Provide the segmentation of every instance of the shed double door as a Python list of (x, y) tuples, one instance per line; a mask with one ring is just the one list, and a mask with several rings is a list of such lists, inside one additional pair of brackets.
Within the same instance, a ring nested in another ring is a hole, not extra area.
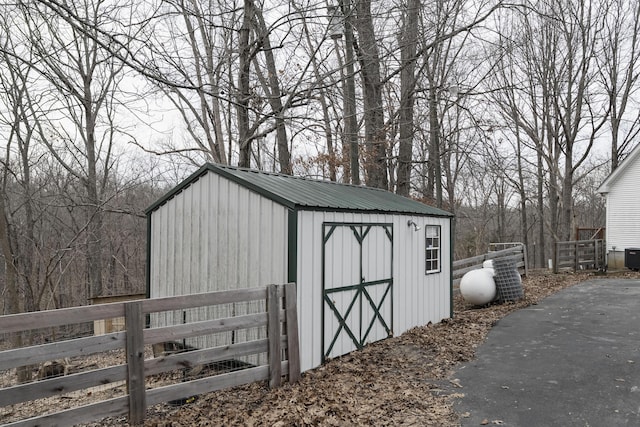
[(323, 323), (323, 360), (342, 355), (361, 348), (368, 343), (391, 336), (393, 328), (393, 225), (389, 223), (323, 223), (323, 250), (322, 255), (323, 309), (322, 313)]

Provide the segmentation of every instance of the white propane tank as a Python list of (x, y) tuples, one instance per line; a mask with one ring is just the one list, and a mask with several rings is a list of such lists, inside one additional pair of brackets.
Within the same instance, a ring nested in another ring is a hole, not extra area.
[(483, 269), (484, 269), (488, 270), (493, 278), (495, 276), (495, 272), (493, 262), (493, 260), (485, 260), (483, 263)]
[(493, 277), (494, 274), (493, 269), (487, 268), (483, 268), (481, 269), (473, 270), (468, 272), (462, 277), (459, 288), (462, 296), (465, 301), (474, 305), (482, 305), (487, 304), (494, 300), (496, 296), (496, 286)]

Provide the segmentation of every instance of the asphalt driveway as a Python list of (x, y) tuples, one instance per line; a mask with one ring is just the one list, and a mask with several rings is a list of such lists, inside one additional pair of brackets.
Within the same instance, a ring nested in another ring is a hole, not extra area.
[(490, 332), (485, 342), (478, 348), (476, 358), (463, 366), (452, 376), (463, 387), (455, 391), (465, 394), (456, 403), (456, 411), (462, 415), (462, 426), (495, 425), (528, 427), (539, 426), (640, 426), (640, 280), (599, 279), (585, 282), (548, 297), (539, 304), (515, 312), (502, 319)]

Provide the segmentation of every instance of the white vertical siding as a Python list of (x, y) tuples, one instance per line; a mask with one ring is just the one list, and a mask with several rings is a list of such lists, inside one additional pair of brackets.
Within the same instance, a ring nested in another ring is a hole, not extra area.
[(615, 246), (617, 251), (624, 251), (625, 248), (635, 248), (640, 247), (640, 197), (638, 197), (638, 188), (640, 185), (640, 162), (634, 157), (634, 163), (629, 165), (615, 182), (611, 184), (607, 197), (606, 220), (607, 247), (609, 251)]
[[(450, 220), (446, 218), (437, 218), (395, 215), (340, 213), (312, 211), (301, 211), (298, 220), (298, 266), (297, 275), (301, 357), (301, 368), (306, 370), (320, 365), (322, 358), (322, 310), (324, 306), (322, 296), (322, 222), (393, 223), (393, 334), (398, 335), (414, 327), (441, 320), (450, 316)], [(353, 278), (354, 249), (346, 246), (355, 244), (355, 239), (349, 240), (342, 236), (329, 244), (336, 250), (335, 271), (326, 272), (342, 283)], [(364, 248), (367, 255), (362, 264), (371, 276), (368, 280), (385, 276), (387, 265), (383, 260), (386, 256), (383, 236), (378, 229)], [(425, 225), (441, 225), (441, 273), (425, 275)], [(412, 219), (422, 227), (418, 232), (407, 226), (408, 219)], [(372, 289), (373, 298), (381, 298), (382, 287)], [(341, 343), (343, 351), (351, 351), (348, 342)], [(371, 335), (371, 341), (381, 338), (379, 331)], [(392, 309), (383, 305), (382, 311)], [(344, 247), (337, 248), (342, 240)]]
[[(287, 283), (287, 234), (288, 214), (286, 208), (265, 198), (214, 173), (207, 173), (164, 204), (151, 214), (150, 292), (151, 298), (212, 291), (265, 286), (271, 283)], [(226, 307), (215, 311), (208, 309), (193, 310), (186, 314), (188, 322), (200, 319), (204, 316), (224, 317), (234, 313), (241, 314), (257, 309), (256, 302)], [(156, 316), (153, 322), (158, 325), (182, 323), (182, 311)], [(199, 346), (228, 343), (231, 334), (226, 334), (207, 340), (191, 340), (188, 344)], [(247, 338), (252, 332), (235, 335), (237, 342)]]
[[(450, 220), (445, 218), (417, 217), (400, 217), (396, 227), (395, 244), (394, 248), (396, 252), (395, 269), (397, 288), (394, 300), (395, 327), (394, 333), (398, 335), (416, 326), (424, 325), (430, 322), (434, 323), (450, 316), (450, 264), (451, 260), (450, 233)], [(441, 234), (440, 239), (441, 244), (440, 257), (441, 268), (440, 273), (425, 274), (425, 225), (440, 225)], [(414, 220), (421, 228), (417, 231), (406, 225), (409, 218)]]
[(282, 283), (286, 282), (287, 240), (287, 212), (286, 208), (213, 173), (205, 175), (151, 214), (151, 289), (152, 297), (261, 286), (270, 283)]
[(321, 227), (314, 218), (314, 212), (302, 212), (298, 214), (297, 257), (297, 297), (300, 350), (301, 366), (302, 371), (318, 366), (321, 362), (321, 333), (322, 329), (321, 322), (322, 296), (321, 291), (322, 259), (322, 231)]

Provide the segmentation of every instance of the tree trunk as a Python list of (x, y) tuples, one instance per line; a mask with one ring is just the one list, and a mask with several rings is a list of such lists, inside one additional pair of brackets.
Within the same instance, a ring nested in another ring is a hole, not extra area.
[(528, 231), (527, 204), (527, 196), (524, 179), (524, 166), (522, 162), (522, 144), (520, 131), (517, 125), (515, 134), (516, 140), (516, 154), (518, 173), (518, 190), (520, 201), (521, 241), (526, 249), (529, 246)]
[(258, 28), (260, 43), (265, 56), (265, 60), (268, 76), (267, 80), (268, 86), (264, 88), (275, 120), (276, 134), (276, 143), (278, 154), (278, 160), (281, 173), (291, 175), (293, 171), (291, 161), (290, 151), (288, 145), (288, 140), (284, 118), (284, 108), (282, 102), (282, 96), (272, 48), (269, 37), (269, 34), (265, 24), (264, 19), (260, 10), (254, 10)]
[(603, 60), (600, 67), (609, 99), (611, 138), (611, 173), (618, 167), (621, 157), (640, 130), (640, 122), (633, 118), (633, 111), (626, 123), (625, 135), (622, 135), (621, 123), (624, 119), (630, 97), (636, 89), (636, 83), (639, 76), (637, 71), (640, 60), (640, 2), (629, 2), (622, 0), (611, 1), (611, 8), (608, 14), (612, 22), (604, 27), (604, 40), (603, 55), (597, 56)]
[(244, 13), (242, 26), (239, 33), (238, 48), (240, 54), (239, 58), (237, 108), (237, 118), (239, 153), (239, 167), (249, 168), (251, 165), (250, 161), (251, 155), (251, 142), (249, 118), (250, 82), (249, 78), (250, 76), (251, 52), (249, 44), (251, 25), (254, 7), (253, 0), (244, 0)]
[[(5, 260), (5, 288), (7, 293), (7, 297), (5, 301), (5, 310), (6, 314), (15, 314), (23, 312), (24, 308), (20, 302), (19, 277), (15, 263), (15, 259), (10, 238), (9, 223), (5, 204), (6, 190), (6, 186), (3, 181), (2, 186), (2, 194), (0, 194), (0, 244), (3, 256)], [(32, 380), (29, 366), (25, 366), (17, 369), (17, 379), (19, 383), (24, 383)], [(10, 340), (13, 348), (19, 348), (23, 346), (23, 338), (21, 333), (11, 333)]]
[(3, 185), (3, 193), (0, 197), (0, 244), (5, 262), (5, 287), (7, 291), (7, 297), (5, 301), (5, 310), (6, 314), (14, 314), (23, 312), (24, 308), (20, 302), (20, 296), (18, 278), (18, 272), (15, 263), (15, 258), (12, 247), (5, 201), (6, 193)]
[[(329, 172), (329, 180), (335, 182), (337, 179), (337, 173), (338, 163), (335, 148), (333, 131), (331, 123), (331, 117), (329, 109), (329, 103), (327, 97), (327, 92), (323, 87), (319, 89), (318, 100), (322, 110), (322, 119), (324, 135), (327, 146), (327, 165)], [(319, 84), (324, 80), (320, 74), (319, 67), (318, 58), (312, 55), (311, 59), (313, 67), (314, 75)], [(315, 50), (310, 37), (310, 33), (306, 20), (303, 24), (305, 38), (310, 52)], [(343, 62), (338, 50), (338, 43), (334, 39), (334, 46), (336, 50), (342, 76), (344, 75), (343, 68)], [(345, 183), (348, 183), (348, 169), (345, 169), (345, 173), (342, 180), (346, 179)]]
[(102, 217), (102, 208), (100, 200), (98, 187), (96, 141), (95, 131), (96, 127), (96, 116), (94, 112), (94, 100), (91, 87), (92, 80), (91, 75), (86, 75), (84, 83), (84, 101), (83, 105), (85, 117), (85, 147), (87, 159), (87, 175), (85, 181), (85, 186), (87, 194), (87, 219), (88, 223), (87, 232), (87, 263), (90, 293), (90, 298), (100, 297), (103, 293), (102, 270), (102, 228), (103, 224)]
[[(207, 26), (204, 21), (197, 2), (191, 1), (191, 8), (187, 9), (184, 4), (180, 4), (180, 9), (187, 29), (192, 54), (195, 59), (194, 64), (194, 70), (197, 83), (196, 91), (199, 102), (199, 111), (196, 115), (207, 142), (206, 147), (202, 144), (207, 150), (210, 157), (216, 162), (225, 163), (224, 141), (222, 137), (221, 128), (219, 103), (217, 98), (218, 86), (216, 82), (213, 60), (213, 50), (206, 32)], [(201, 53), (196, 36), (196, 32), (191, 21), (191, 15), (196, 17), (204, 52), (204, 58)], [(205, 90), (206, 84), (210, 89), (212, 96), (208, 95)], [(194, 106), (191, 111), (196, 112), (198, 108)], [(211, 105), (207, 104), (210, 98)], [(193, 134), (193, 138), (199, 139)]]
[(410, 193), (414, 130), (414, 118), (413, 114), (414, 104), (415, 76), (415, 61), (420, 0), (410, 0), (405, 15), (401, 51), (401, 94), (399, 116), (399, 141), (397, 183), (396, 193), (408, 197)]
[(346, 74), (343, 81), (343, 87), (344, 95), (343, 99), (344, 119), (344, 132), (345, 138), (348, 148), (348, 155), (350, 176), (352, 185), (360, 185), (360, 160), (358, 136), (358, 128), (356, 112), (355, 71), (354, 62), (355, 64), (354, 52), (354, 37), (353, 33), (351, 0), (341, 0), (340, 2), (344, 19), (345, 43), (345, 64)]
[(382, 98), (380, 71), (380, 62), (377, 41), (373, 25), (373, 19), (371, 13), (371, 0), (358, 0), (356, 4), (356, 15), (355, 24), (359, 37), (359, 45), (357, 51), (360, 64), (363, 84), (365, 133), (365, 160), (366, 182), (367, 186), (388, 189), (386, 145), (386, 139)]
[(560, 240), (565, 241), (570, 241), (573, 229), (573, 219), (572, 215), (573, 211), (573, 163), (572, 158), (573, 154), (571, 144), (568, 145), (565, 160), (562, 194), (562, 206), (560, 222)]
[(225, 148), (225, 143), (222, 131), (222, 125), (220, 103), (219, 101), (220, 91), (218, 82), (220, 81), (220, 68), (214, 66), (214, 58), (216, 58), (211, 40), (206, 31), (208, 27), (196, 1), (192, 0), (192, 4), (196, 12), (202, 40), (204, 44), (206, 63), (206, 72), (210, 89), (212, 93), (209, 97), (211, 105), (210, 111), (205, 101), (205, 109), (202, 110), (203, 120), (206, 122), (211, 121), (213, 128), (213, 137), (207, 132), (210, 143), (210, 150), (212, 151), (215, 161), (223, 164), (227, 164)]
[(430, 82), (429, 93), (429, 133), (430, 137), (429, 162), (429, 170), (431, 179), (430, 186), (435, 192), (435, 200), (437, 208), (442, 208), (443, 204), (442, 195), (442, 180), (440, 152), (440, 124), (438, 114), (438, 98), (437, 89), (432, 82)]
[(542, 152), (541, 149), (537, 149), (537, 198), (538, 222), (539, 258), (542, 266), (545, 266), (546, 260), (545, 253), (546, 255), (546, 249), (545, 224), (544, 220), (545, 216), (544, 201), (544, 172)]

